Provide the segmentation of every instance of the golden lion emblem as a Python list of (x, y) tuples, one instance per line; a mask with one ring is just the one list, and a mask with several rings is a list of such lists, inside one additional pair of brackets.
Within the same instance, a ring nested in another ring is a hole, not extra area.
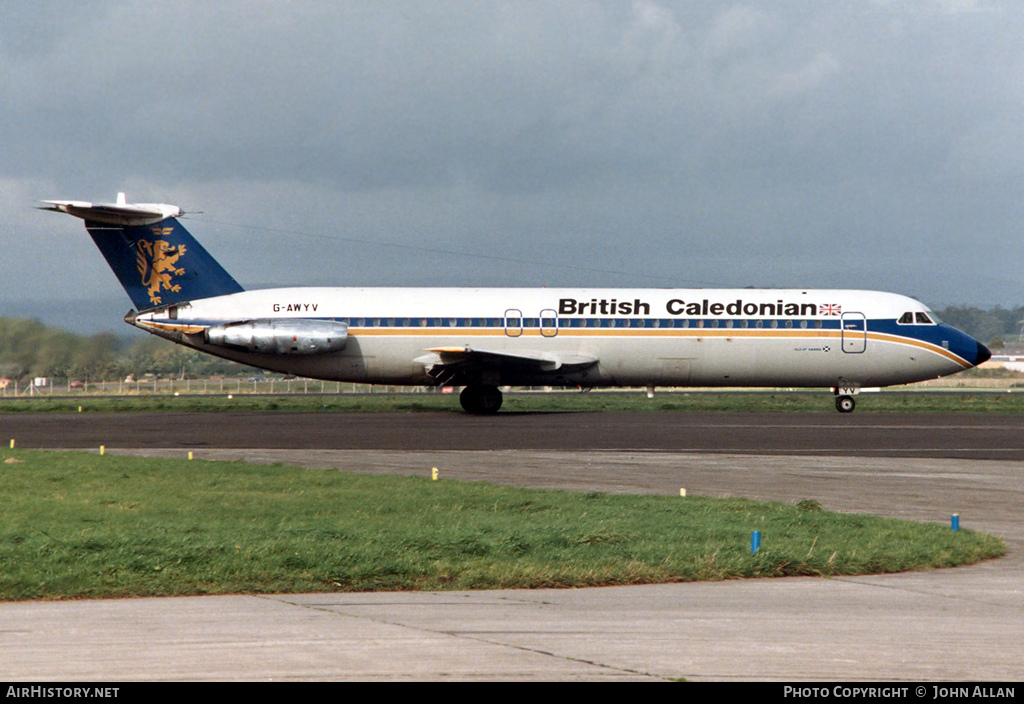
[(137, 243), (137, 253), (136, 258), (137, 268), (141, 276), (142, 284), (148, 288), (148, 294), (151, 302), (158, 306), (161, 302), (160, 291), (180, 292), (181, 286), (172, 283), (172, 277), (184, 275), (185, 270), (177, 267), (177, 261), (186, 251), (185, 245), (172, 246), (165, 240), (148, 241), (139, 239)]

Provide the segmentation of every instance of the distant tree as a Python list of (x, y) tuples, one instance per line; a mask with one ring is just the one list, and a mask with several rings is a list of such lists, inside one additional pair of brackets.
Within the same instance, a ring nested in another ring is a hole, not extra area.
[(123, 345), (114, 333), (106, 332), (79, 340), (73, 355), (71, 365), (66, 376), (72, 378), (88, 381), (100, 381), (118, 377), (119, 372), (118, 359)]
[(132, 374), (138, 379), (147, 372), (167, 377), (194, 377), (214, 375), (239, 376), (251, 373), (251, 368), (188, 349), (154, 336), (133, 339), (120, 337), (108, 332), (90, 336), (83, 336), (47, 326), (36, 320), (0, 318), (0, 376), (16, 379), (44, 376), (59, 379), (90, 381), (114, 380)]
[(1024, 307), (1019, 307), (1007, 309), (998, 306), (992, 309), (985, 310), (975, 306), (951, 306), (935, 311), (942, 320), (980, 340), (989, 340), (995, 337), (1001, 337), (1005, 339), (1019, 335), (1019, 322), (1024, 314)]

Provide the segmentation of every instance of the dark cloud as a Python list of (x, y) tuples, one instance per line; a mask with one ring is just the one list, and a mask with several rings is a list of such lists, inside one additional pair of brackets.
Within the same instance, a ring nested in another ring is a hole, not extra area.
[[(1011, 2), (746, 2), (413, 2), (79, 3), (0, 1), (0, 236), (5, 252), (0, 297), (74, 298), (84, 288), (117, 286), (75, 224), (30, 209), (37, 198), (104, 199), (123, 189), (134, 199), (173, 202), (204, 211), (191, 225), (244, 283), (618, 285), (714, 284), (885, 288), (917, 295), (932, 303), (1019, 303), (1024, 138), (1021, 124), (1024, 12)], [(60, 270), (64, 283), (10, 264), (57, 245), (76, 258)]]

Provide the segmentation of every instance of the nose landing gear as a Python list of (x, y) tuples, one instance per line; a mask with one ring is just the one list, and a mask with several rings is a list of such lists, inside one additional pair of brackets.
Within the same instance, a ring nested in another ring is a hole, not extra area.
[(836, 410), (841, 413), (852, 413), (856, 405), (854, 395), (859, 391), (859, 387), (847, 386), (849, 387), (832, 387), (832, 393), (836, 396), (835, 401)]
[(848, 395), (838, 395), (835, 400), (836, 409), (841, 413), (851, 413), (855, 408), (855, 401), (853, 397)]

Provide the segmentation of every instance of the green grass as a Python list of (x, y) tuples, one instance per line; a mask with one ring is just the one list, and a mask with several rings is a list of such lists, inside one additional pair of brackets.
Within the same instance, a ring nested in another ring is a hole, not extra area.
[[(59, 413), (92, 412), (462, 412), (457, 395), (396, 393), (367, 395), (277, 396), (244, 394), (240, 395), (154, 396), (105, 396), (0, 399), (0, 413)], [(643, 392), (539, 393), (507, 393), (501, 412), (610, 412), (614, 411), (745, 412), (812, 412), (835, 413), (834, 398), (828, 392), (777, 391), (760, 393), (728, 392), (658, 393), (650, 400)], [(857, 398), (857, 413), (1024, 413), (1024, 393), (931, 391), (925, 392), (890, 392), (860, 394)]]
[[(849, 575), (963, 565), (1004, 554), (1005, 546), (994, 537), (944, 526), (822, 511), (812, 498), (797, 506), (736, 499), (590, 494), (503, 487), (482, 483), (364, 475), (272, 465), (147, 459), (86, 453), (3, 450), (0, 457), (21, 462), (0, 464), (0, 600), (53, 599), (207, 594), (385, 590), (574, 587), (799, 575)], [(753, 530), (762, 532), (762, 549), (754, 556), (749, 551)]]

